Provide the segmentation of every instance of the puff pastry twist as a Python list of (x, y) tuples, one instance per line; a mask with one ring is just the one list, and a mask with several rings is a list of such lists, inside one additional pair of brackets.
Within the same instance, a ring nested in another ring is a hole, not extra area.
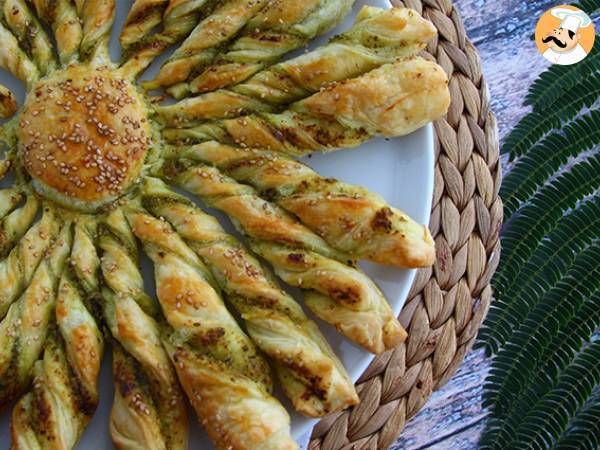
[(99, 227), (99, 246), (101, 253), (101, 270), (106, 287), (102, 291), (104, 299), (103, 313), (115, 342), (113, 354), (113, 374), (116, 388), (110, 420), (110, 431), (115, 446), (120, 449), (149, 449), (166, 450), (187, 448), (188, 432), (187, 414), (184, 400), (175, 372), (161, 341), (159, 324), (153, 317), (160, 318), (153, 300), (144, 293), (142, 276), (138, 268), (136, 241), (121, 210), (115, 210)]
[(3, 85), (0, 85), (0, 118), (5, 119), (9, 118), (14, 115), (17, 110), (17, 105), (15, 97), (9, 89)]
[(20, 399), (14, 409), (11, 422), (12, 448), (16, 450), (51, 449), (62, 450), (73, 449), (94, 414), (99, 400), (97, 382), (103, 351), (103, 337), (92, 312), (98, 308), (98, 272), (99, 260), (92, 240), (93, 224), (83, 220), (75, 225), (70, 261), (71, 270), (63, 271), (57, 295), (54, 322), (50, 327), (42, 358), (36, 362), (33, 371), (34, 378), (32, 390)]
[(301, 156), (316, 151), (328, 151), (354, 147), (376, 136), (393, 137), (405, 135), (444, 115), (449, 107), (450, 99), (447, 77), (442, 68), (436, 64), (420, 58), (414, 58), (385, 65), (360, 77), (329, 85), (321, 91), (290, 106), (288, 110), (280, 113), (260, 113), (234, 119), (221, 120), (187, 129), (166, 129), (163, 136), (172, 141), (197, 142), (212, 140), (241, 146), (281, 151), (293, 155)]
[[(3, 21), (16, 38), (20, 46), (27, 55), (35, 64), (41, 75), (45, 75), (50, 71), (55, 68), (56, 63), (53, 53), (52, 45), (51, 41), (38, 20), (32, 12), (29, 6), (25, 0), (2, 0), (0, 3), (2, 10)], [(2, 44), (5, 45), (6, 36), (2, 36)]]
[(427, 228), (417, 223), (405, 213), (388, 205), (382, 197), (363, 188), (320, 176), (308, 166), (282, 153), (253, 149), (236, 148), (212, 142), (196, 145), (178, 155), (187, 158), (213, 165), (236, 180), (254, 186), (262, 196), (271, 200), (297, 217), (333, 247), (358, 259), (367, 259), (375, 262), (407, 268), (428, 267), (433, 264), (435, 257), (435, 244)]
[[(308, 319), (298, 304), (276, 284), (273, 277), (235, 238), (224, 231), (218, 221), (195, 206), (187, 199), (173, 192), (161, 180), (148, 178), (144, 183), (142, 200), (144, 207), (156, 216), (165, 219), (196, 253), (211, 270), (215, 280), (244, 321), (250, 337), (276, 364), (277, 373), (287, 396), (291, 398), (296, 409), (306, 415), (317, 417), (343, 409), (358, 402), (352, 383), (345, 370), (314, 322)], [(158, 228), (157, 235), (171, 231), (163, 226)], [(138, 223), (145, 220), (142, 214), (135, 218)]]
[(286, 54), (309, 43), (313, 38), (326, 32), (335, 26), (346, 16), (355, 0), (307, 0), (300, 2), (292, 0), (274, 0), (259, 14), (246, 25), (246, 32), (217, 57), (215, 62), (203, 70), (189, 85), (189, 89), (194, 93), (211, 91), (240, 83), (265, 67), (277, 62)]
[(182, 158), (176, 161), (166, 161), (161, 168), (161, 174), (183, 188), (197, 195), (208, 205), (224, 212), (230, 217), (238, 229), (248, 237), (252, 249), (272, 264), (276, 274), (288, 284), (303, 289), (306, 304), (318, 317), (331, 324), (347, 337), (371, 352), (378, 354), (395, 347), (406, 338), (406, 333), (399, 323), (378, 287), (362, 272), (353, 266), (344, 255), (331, 247), (321, 238), (279, 207), (261, 198), (254, 188), (239, 183), (223, 174), (217, 168), (198, 165)]
[(56, 301), (58, 284), (65, 267), (70, 250), (72, 239), (71, 224), (66, 224), (35, 271), (30, 283), (16, 301), (11, 304), (6, 315), (0, 324), (0, 410), (6, 407), (15, 400), (25, 391), (32, 379), (32, 369), (42, 352), (51, 321)]
[[(185, 127), (220, 118), (230, 118), (254, 112), (271, 112), (315, 93), (328, 84), (359, 76), (402, 57), (413, 56), (437, 35), (434, 26), (412, 10), (404, 8), (383, 9), (365, 6), (361, 9), (352, 27), (323, 46), (302, 55), (267, 68), (238, 85), (183, 100), (173, 105), (157, 107), (158, 118), (168, 126)], [(220, 72), (207, 72), (204, 78), (210, 76), (217, 78)], [(226, 78), (222, 83), (226, 83), (230, 79)]]
[(202, 424), (219, 449), (233, 448), (242, 450), (262, 448), (283, 449), (293, 449), (298, 448), (289, 434), (290, 419), (285, 409), (270, 393), (271, 387), (270, 371), (266, 362), (226, 308), (218, 292), (213, 286), (212, 275), (197, 256), (173, 231), (170, 225), (149, 215), (132, 212), (130, 218), (133, 232), (142, 241), (145, 251), (154, 263), (157, 295), (166, 319), (174, 331), (163, 341), (174, 363), (180, 380)]
[(55, 37), (60, 64), (66, 65), (77, 60), (79, 56), (79, 50), (83, 36), (83, 30), (77, 12), (76, 5), (69, 0), (31, 0), (35, 7), (38, 17), (45, 22), (51, 27)]
[(99, 63), (107, 64), (110, 60), (108, 52), (108, 47), (111, 31), (115, 16), (116, 0), (86, 0), (81, 3), (79, 14), (83, 23), (82, 38), (79, 51), (83, 60), (91, 59)]
[(30, 87), (40, 76), (40, 71), (36, 65), (21, 48), (17, 39), (5, 26), (0, 23), (0, 41), (2, 44), (0, 47), (0, 68), (5, 69), (17, 78), (25, 82)]

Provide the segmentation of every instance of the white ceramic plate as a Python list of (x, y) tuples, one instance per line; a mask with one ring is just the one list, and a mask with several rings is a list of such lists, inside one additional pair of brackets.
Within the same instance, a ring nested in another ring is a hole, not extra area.
[[(326, 155), (316, 155), (305, 160), (321, 174), (335, 177), (347, 182), (362, 185), (384, 196), (389, 203), (407, 212), (420, 223), (428, 224), (433, 190), (434, 170), (433, 127), (430, 125), (408, 136), (391, 140), (375, 139), (359, 148)], [(108, 430), (108, 420), (113, 393), (110, 365), (110, 352), (107, 352), (100, 377), (100, 404), (92, 422), (83, 436), (78, 448), (100, 450), (113, 449)], [(415, 270), (403, 270), (366, 263), (361, 266), (379, 285), (388, 299), (395, 313), (399, 313), (406, 299), (415, 274)], [(372, 360), (372, 355), (360, 349), (342, 337), (326, 324), (319, 322), (324, 333), (348, 370), (353, 380), (357, 379)], [(292, 434), (304, 447), (315, 421), (292, 413)], [(116, 31), (120, 30), (132, 1), (118, 1), (117, 19), (114, 29), (111, 51), (116, 61), (119, 56), (119, 49), (116, 38)], [(190, 449), (212, 449), (207, 437), (192, 418)], [(354, 10), (346, 22), (329, 35), (337, 34), (351, 25), (358, 10), (364, 5), (389, 7), (389, 0), (357, 0)], [(5, 411), (0, 416), (0, 449), (9, 448), (9, 425), (10, 411)], [(22, 84), (1, 70), (0, 82), (14, 91), (22, 105), (24, 92)], [(143, 267), (149, 292), (153, 292), (152, 269), (146, 261)], [(143, 78), (149, 78), (160, 65), (155, 63)], [(323, 44), (328, 36), (315, 40), (311, 47)], [(230, 231), (230, 224), (221, 216), (217, 215)], [(291, 413), (292, 409), (288, 401), (282, 399)], [(298, 291), (290, 290), (299, 300)], [(7, 180), (1, 186), (6, 186)]]

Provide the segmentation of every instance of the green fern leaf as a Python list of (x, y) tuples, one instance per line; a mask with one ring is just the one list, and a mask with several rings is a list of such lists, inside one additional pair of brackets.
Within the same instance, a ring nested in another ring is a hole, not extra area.
[[(493, 449), (504, 450), (506, 443), (513, 439), (515, 430), (519, 425), (522, 418), (540, 398), (554, 386), (559, 375), (569, 364), (573, 358), (590, 339), (600, 320), (600, 295), (597, 291), (592, 297), (588, 298), (572, 319), (562, 327), (560, 332), (553, 337), (552, 341), (546, 348), (540, 360), (545, 362), (536, 370), (531, 372), (535, 375), (528, 380), (525, 386), (515, 386), (522, 390), (518, 402), (510, 406), (510, 410), (503, 415), (496, 417), (494, 410), (479, 444), (480, 449)], [(493, 376), (487, 379), (483, 389), (488, 389), (490, 383), (494, 383)], [(515, 357), (519, 350), (515, 349), (514, 353), (507, 357)]]
[[(542, 359), (553, 338), (565, 324), (569, 323), (588, 298), (600, 289), (600, 267), (597, 263), (600, 259), (600, 246), (595, 246), (583, 251), (576, 259), (565, 275), (545, 294), (493, 360), (489, 380), (494, 382), (487, 382), (484, 397), (486, 407), (493, 406), (495, 416), (502, 416), (518, 398), (529, 381), (534, 378), (534, 373), (544, 361)], [(600, 208), (596, 208), (596, 213), (600, 212)]]
[(516, 438), (514, 448), (524, 449), (531, 448), (547, 448), (553, 445), (558, 437), (566, 430), (569, 420), (583, 404), (600, 382), (600, 340), (591, 343), (578, 355), (558, 378), (556, 386), (542, 397), (533, 407), (530, 413), (523, 418), (516, 432)]
[(542, 242), (535, 250), (530, 258), (522, 268), (512, 274), (513, 276), (499, 291), (497, 299), (491, 306), (488, 316), (480, 333), (480, 341), (485, 343), (487, 354), (494, 353), (507, 341), (515, 326), (535, 307), (540, 297), (556, 283), (572, 263), (576, 254), (592, 242), (596, 237), (596, 232), (600, 227), (600, 203), (597, 198), (586, 202), (563, 219), (553, 231)]
[(597, 35), (594, 47), (586, 59), (577, 64), (569, 66), (553, 65), (536, 80), (531, 86), (528, 94), (525, 99), (525, 105), (533, 105), (534, 111), (539, 112), (547, 111), (565, 91), (569, 90), (575, 86), (580, 80), (585, 79), (592, 73), (600, 70), (600, 39)]
[[(526, 155), (519, 159), (508, 175), (504, 178), (500, 193), (504, 203), (505, 218), (510, 218), (518, 208), (520, 203), (526, 200), (558, 170), (568, 159), (594, 147), (600, 145), (600, 110), (594, 110), (565, 127), (564, 131), (558, 131), (550, 135), (539, 145), (535, 147)], [(600, 80), (598, 80), (598, 91), (600, 94)]]
[(498, 269), (494, 278), (494, 286), (499, 297), (503, 297), (505, 287), (511, 283), (534, 252), (540, 241), (557, 223), (568, 209), (575, 207), (578, 201), (596, 190), (600, 184), (600, 155), (596, 154), (589, 159), (575, 164), (570, 171), (562, 174), (551, 182), (541, 188), (534, 196), (530, 202), (523, 206), (507, 224), (502, 236), (503, 263)]
[(591, 107), (600, 96), (600, 72), (596, 72), (577, 84), (558, 98), (556, 104), (542, 112), (532, 112), (525, 116), (508, 135), (502, 148), (502, 154), (509, 153), (511, 160), (528, 152), (534, 144), (550, 131), (560, 127), (562, 122), (571, 121), (583, 107)]
[(600, 391), (597, 391), (591, 398), (586, 406), (578, 411), (574, 418), (571, 421), (568, 428), (560, 437), (554, 448), (556, 450), (597, 450), (598, 446), (598, 438), (600, 435)]

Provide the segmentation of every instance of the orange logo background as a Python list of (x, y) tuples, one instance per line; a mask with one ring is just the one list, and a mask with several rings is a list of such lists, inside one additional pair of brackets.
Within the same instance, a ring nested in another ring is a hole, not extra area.
[[(581, 10), (570, 5), (557, 5), (544, 13), (537, 24), (535, 36), (535, 40), (539, 51), (543, 54), (549, 47), (541, 41), (546, 37), (551, 31), (559, 27), (561, 23), (560, 19), (552, 15), (551, 10), (555, 8), (563, 8), (570, 9), (574, 11), (581, 11)], [(580, 28), (578, 32), (582, 38), (579, 43), (584, 49), (588, 53), (592, 50), (595, 38), (595, 31), (593, 23), (592, 25), (585, 28)]]

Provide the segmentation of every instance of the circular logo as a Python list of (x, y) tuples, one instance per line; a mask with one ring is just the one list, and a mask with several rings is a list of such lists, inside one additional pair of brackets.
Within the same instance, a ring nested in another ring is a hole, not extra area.
[(580, 62), (589, 54), (593, 47), (595, 38), (595, 30), (593, 22), (585, 12), (573, 6), (567, 5), (560, 5), (545, 12), (537, 24), (535, 36), (536, 44), (541, 54), (553, 64), (570, 65)]

